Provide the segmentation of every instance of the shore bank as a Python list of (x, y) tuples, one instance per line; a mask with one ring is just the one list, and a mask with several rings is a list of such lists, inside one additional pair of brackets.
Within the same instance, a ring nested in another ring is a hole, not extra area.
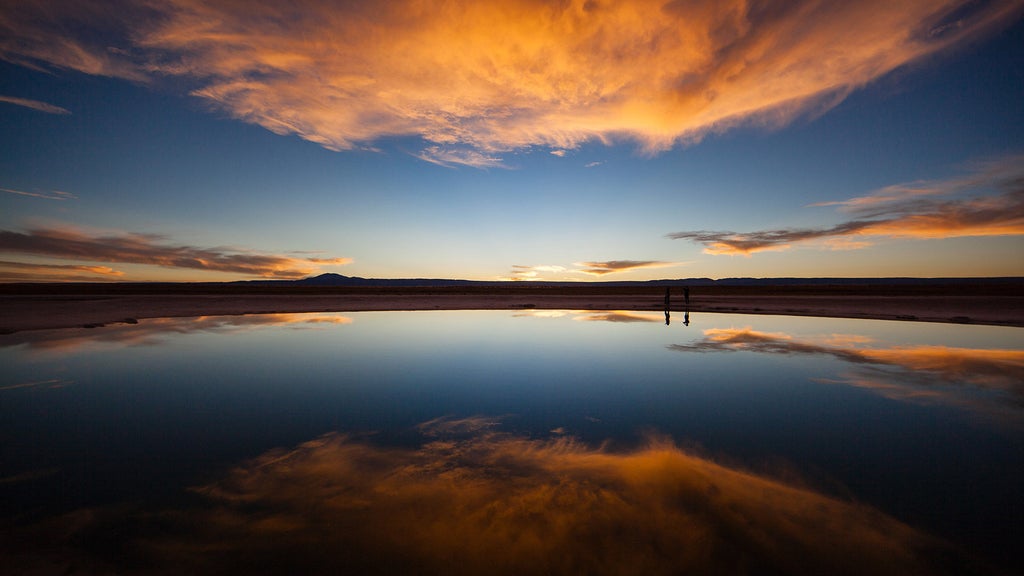
[[(217, 293), (184, 290), (149, 294), (142, 290), (105, 293), (100, 286), (86, 293), (0, 293), (0, 333), (53, 328), (94, 327), (149, 318), (274, 313), (492, 309), (555, 309), (664, 311), (664, 288), (637, 290), (592, 287), (533, 289), (526, 287), (483, 289), (392, 288), (275, 292), (254, 290)], [(672, 288), (670, 307), (671, 312), (768, 314), (995, 325), (1024, 327), (1024, 290), (1014, 285), (979, 291), (966, 287), (782, 287), (709, 288), (692, 289), (688, 306), (680, 288)]]

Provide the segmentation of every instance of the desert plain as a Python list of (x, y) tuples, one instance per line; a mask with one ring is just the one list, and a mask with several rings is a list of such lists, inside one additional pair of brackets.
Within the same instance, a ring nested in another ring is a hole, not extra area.
[[(0, 284), (0, 333), (75, 327), (99, 328), (112, 323), (132, 323), (148, 318), (281, 313), (375, 311), (541, 309), (664, 311), (666, 286), (547, 286), (516, 283), (504, 285), (428, 287), (280, 287), (234, 284)], [(728, 313), (788, 315), (1012, 326), (1024, 327), (1024, 280), (993, 282), (911, 285), (897, 284), (887, 285), (871, 284), (764, 286), (690, 286), (688, 301), (683, 286), (670, 286), (668, 310), (673, 313)]]

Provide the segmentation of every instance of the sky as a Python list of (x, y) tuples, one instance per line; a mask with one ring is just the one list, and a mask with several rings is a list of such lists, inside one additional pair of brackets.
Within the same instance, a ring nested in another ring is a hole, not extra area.
[(260, 3), (238, 0), (0, 0), (0, 281), (216, 281), (300, 278), (327, 272), (374, 278), (591, 281), (705, 277), (1024, 277), (1024, 0), (861, 0), (857, 1), (649, 0), (354, 1), (306, 0)]

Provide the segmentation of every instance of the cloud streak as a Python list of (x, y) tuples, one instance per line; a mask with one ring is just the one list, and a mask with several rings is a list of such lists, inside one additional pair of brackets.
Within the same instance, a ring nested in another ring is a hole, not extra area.
[(513, 265), (508, 280), (515, 281), (541, 280), (541, 274), (558, 274), (570, 272), (568, 268), (560, 265), (518, 265)]
[(738, 0), (599, 2), (594, 0), (478, 2), (458, 0), (439, 5), (408, 0), (341, 3), (313, 0), (252, 6), (246, 3), (175, 0), (157, 3), (122, 1), (102, 3), (43, 0), (0, 7), (0, 59), (39, 68), (56, 67), (141, 81), (163, 77), (183, 78), (196, 87), (191, 93), (234, 117), (280, 134), (294, 134), (333, 150), (373, 146), (373, 142), (391, 136), (415, 136), (427, 142), (420, 158), (445, 165), (500, 166), (499, 154), (538, 146), (567, 151), (589, 141), (633, 140), (645, 151), (655, 152), (742, 124), (779, 126), (801, 115), (821, 113), (844, 99), (849, 93), (889, 72), (1007, 25), (1019, 16), (1022, 3), (1012, 0), (984, 2), (938, 1), (823, 3), (805, 0), (769, 7)]
[(99, 277), (109, 279), (124, 276), (123, 272), (107, 266), (29, 263), (12, 261), (0, 261), (0, 281), (46, 280), (95, 280)]
[(631, 272), (636, 270), (673, 267), (682, 265), (683, 263), (646, 260), (614, 260), (612, 261), (595, 261), (577, 262), (572, 265), (579, 268), (573, 269), (559, 265), (513, 265), (508, 279), (515, 281), (542, 280), (542, 274), (560, 274), (564, 275), (558, 280), (569, 280), (573, 278), (564, 276), (568, 274), (584, 274), (594, 276), (602, 276), (610, 274)]
[(981, 164), (968, 176), (948, 180), (891, 186), (865, 196), (842, 201), (816, 203), (811, 206), (838, 206), (842, 212), (851, 214), (860, 218), (825, 228), (814, 229), (792, 228), (741, 233), (726, 231), (685, 231), (669, 234), (668, 238), (686, 240), (703, 244), (705, 253), (716, 255), (750, 255), (757, 252), (785, 250), (797, 245), (808, 245), (836, 249), (855, 249), (870, 246), (873, 238), (932, 239), (978, 236), (1024, 236), (1024, 155), (1017, 155)]
[(61, 201), (78, 198), (74, 194), (67, 192), (56, 190), (47, 193), (43, 192), (28, 192), (19, 190), (4, 188), (0, 188), (0, 191), (12, 194), (44, 199)]
[(342, 265), (352, 261), (348, 258), (300, 258), (223, 248), (206, 248), (166, 243), (162, 237), (150, 234), (127, 233), (103, 236), (90, 236), (76, 231), (50, 228), (33, 230), (27, 233), (0, 230), (0, 252), (29, 254), (62, 259), (92, 262), (110, 262), (151, 265), (164, 267), (233, 273), (253, 277), (290, 279), (303, 277), (317, 271), (323, 264)]
[(28, 108), (49, 114), (64, 115), (70, 114), (70, 111), (64, 108), (44, 102), (28, 99), (0, 95), (0, 102), (4, 102)]
[[(11, 385), (0, 386), (0, 391), (5, 391), (34, 388), (48, 388), (53, 389), (65, 387), (73, 383), (74, 381), (57, 378), (47, 380), (24, 382)], [(11, 483), (14, 481), (21, 481), (32, 478), (22, 478), (16, 477), (13, 481), (7, 478), (0, 480), (0, 484)]]
[(579, 262), (574, 265), (584, 267), (579, 271), (585, 274), (601, 276), (609, 274), (619, 273), (642, 269), (674, 267), (681, 264), (675, 262), (653, 261), (615, 260), (613, 261), (605, 261)]

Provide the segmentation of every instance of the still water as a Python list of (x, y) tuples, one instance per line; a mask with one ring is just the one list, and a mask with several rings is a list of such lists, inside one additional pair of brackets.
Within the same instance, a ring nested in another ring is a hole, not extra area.
[(343, 573), (366, 574), (681, 573), (1019, 573), (1024, 567), (1018, 545), (1024, 533), (1024, 329), (836, 319), (703, 314), (687, 319), (650, 313), (523, 310), (263, 315), (150, 320), (90, 330), (37, 331), (0, 336), (0, 551), (9, 572)]

